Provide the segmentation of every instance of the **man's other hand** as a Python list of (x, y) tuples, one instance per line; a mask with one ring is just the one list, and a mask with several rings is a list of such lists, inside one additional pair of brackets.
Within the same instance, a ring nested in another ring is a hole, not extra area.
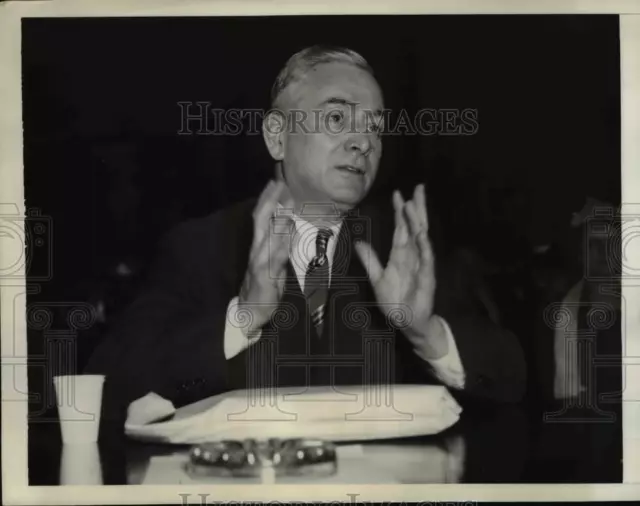
[(448, 351), (444, 331), (437, 318), (433, 318), (433, 312), (436, 283), (433, 251), (428, 236), (428, 220), (424, 185), (419, 185), (415, 188), (413, 199), (405, 202), (399, 191), (393, 193), (393, 203), (395, 211), (395, 228), (392, 247), (387, 265), (383, 268), (377, 255), (369, 244), (360, 241), (354, 246), (368, 273), (380, 309), (385, 313), (392, 323), (396, 322), (402, 328), (403, 332), (418, 349), (429, 350), (427, 355), (437, 358)]
[[(289, 256), (290, 241), (294, 225), (291, 215), (295, 204), (284, 181), (271, 181), (263, 191), (253, 212), (254, 230), (248, 265), (238, 300), (238, 310), (249, 316), (249, 323), (243, 328), (248, 333), (261, 329), (277, 308), (283, 293), (286, 276), (286, 267)], [(282, 206), (279, 211), (278, 204)]]

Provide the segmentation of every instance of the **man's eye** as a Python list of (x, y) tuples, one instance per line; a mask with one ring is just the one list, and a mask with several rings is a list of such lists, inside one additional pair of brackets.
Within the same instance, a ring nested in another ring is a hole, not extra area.
[(336, 123), (340, 123), (342, 122), (344, 118), (344, 114), (340, 111), (334, 111), (329, 114), (329, 118), (332, 122)]
[(377, 135), (381, 135), (383, 129), (382, 124), (377, 122), (373, 122), (368, 125), (367, 130), (369, 133), (373, 133)]

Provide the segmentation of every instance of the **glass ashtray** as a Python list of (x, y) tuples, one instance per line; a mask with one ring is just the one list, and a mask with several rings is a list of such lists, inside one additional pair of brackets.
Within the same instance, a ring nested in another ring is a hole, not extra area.
[(294, 438), (296, 439), (277, 439), (259, 440), (255, 439), (237, 440), (225, 440), (197, 445), (191, 448), (186, 469), (189, 474), (195, 476), (224, 477), (260, 477), (266, 469), (272, 469), (276, 476), (331, 476), (337, 471), (336, 447), (332, 442), (314, 439)]

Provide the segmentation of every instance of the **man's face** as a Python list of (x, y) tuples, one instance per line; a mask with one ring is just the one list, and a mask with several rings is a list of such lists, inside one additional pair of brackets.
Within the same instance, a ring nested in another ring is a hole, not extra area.
[(341, 63), (328, 63), (315, 66), (302, 81), (293, 83), (285, 93), (289, 111), (287, 130), (283, 138), (283, 165), (285, 178), (294, 198), (299, 204), (332, 203), (340, 210), (350, 209), (359, 203), (369, 191), (377, 173), (382, 150), (379, 130), (382, 126), (380, 119), (383, 107), (382, 94), (376, 81), (369, 73), (352, 65)]

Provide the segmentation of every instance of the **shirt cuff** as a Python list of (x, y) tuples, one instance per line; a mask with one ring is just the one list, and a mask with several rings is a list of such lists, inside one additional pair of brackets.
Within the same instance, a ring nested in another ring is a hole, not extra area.
[(237, 296), (230, 300), (227, 310), (227, 315), (224, 334), (224, 348), (225, 358), (229, 360), (256, 342), (261, 337), (261, 332), (257, 331), (250, 339), (247, 337), (246, 330), (247, 325), (250, 320), (242, 310), (238, 310), (238, 298)]
[(448, 324), (443, 318), (436, 316), (440, 321), (445, 331), (448, 344), (448, 351), (446, 355), (438, 359), (429, 359), (427, 360), (433, 369), (435, 376), (443, 382), (447, 386), (458, 389), (463, 389), (465, 384), (465, 373), (456, 343), (452, 332)]

